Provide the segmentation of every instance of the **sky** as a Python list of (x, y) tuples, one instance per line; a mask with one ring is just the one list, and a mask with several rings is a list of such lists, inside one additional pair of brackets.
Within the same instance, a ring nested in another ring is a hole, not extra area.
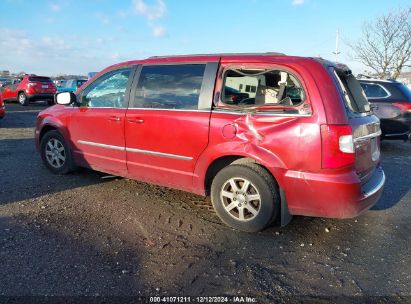
[(336, 30), (340, 35), (338, 61), (348, 64), (356, 74), (363, 72), (365, 67), (353, 59), (348, 43), (358, 40), (361, 36), (361, 29), (364, 23), (390, 11), (410, 6), (410, 0), (356, 0), (189, 0), (35, 0), (0, 0), (0, 70), (31, 73), (53, 76), (64, 74), (86, 74), (92, 71), (99, 71), (112, 64), (128, 60), (141, 59), (156, 55), (217, 53), (232, 52), (280, 52), (288, 55), (305, 56), (320, 56), (324, 58), (334, 60)]

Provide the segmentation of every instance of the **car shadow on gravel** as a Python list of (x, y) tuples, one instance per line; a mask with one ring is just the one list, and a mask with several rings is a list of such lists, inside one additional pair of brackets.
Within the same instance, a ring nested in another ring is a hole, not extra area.
[(386, 177), (386, 181), (383, 193), (380, 199), (372, 209), (373, 210), (385, 210), (393, 207), (411, 190), (411, 180), (409, 177), (409, 173), (411, 170), (411, 143), (398, 141), (387, 141), (383, 140), (381, 144), (382, 164)]
[(74, 172), (66, 175), (55, 175), (46, 169), (42, 162), (40, 157), (35, 148), (34, 141), (31, 137), (27, 139), (0, 139), (0, 205), (32, 199), (47, 195), (76, 188), (99, 184), (111, 180), (103, 177), (108, 175), (106, 174), (82, 168)]

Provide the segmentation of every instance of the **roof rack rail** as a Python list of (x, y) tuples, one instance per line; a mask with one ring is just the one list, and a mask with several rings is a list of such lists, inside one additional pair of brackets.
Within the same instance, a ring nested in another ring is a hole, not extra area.
[(147, 59), (163, 58), (168, 58), (173, 57), (171, 58), (186, 57), (192, 57), (213, 56), (257, 56), (255, 55), (264, 56), (286, 56), (286, 54), (277, 52), (266, 52), (264, 53), (228, 53), (200, 54), (196, 54), (176, 55), (152, 56)]

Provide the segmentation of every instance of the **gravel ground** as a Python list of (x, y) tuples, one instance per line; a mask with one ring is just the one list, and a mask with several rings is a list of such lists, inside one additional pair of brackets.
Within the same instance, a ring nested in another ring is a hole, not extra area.
[(237, 232), (223, 225), (212, 210), (209, 199), (179, 191), (163, 188), (84, 169), (66, 176), (55, 176), (48, 172), (35, 149), (33, 138), (35, 117), (44, 105), (24, 107), (7, 103), (7, 114), (0, 124), (0, 296), (108, 296), (153, 295), (196, 296), (237, 295), (255, 297), (257, 302), (270, 303), (287, 299), (317, 299), (322, 296), (347, 296), (348, 301), (363, 300), (370, 295), (391, 302), (411, 302), (411, 258), (410, 253), (411, 217), (411, 143), (388, 141), (382, 143), (382, 159), (387, 181), (382, 198), (372, 210), (355, 219), (343, 220), (297, 217), (285, 228), (273, 227), (256, 234)]

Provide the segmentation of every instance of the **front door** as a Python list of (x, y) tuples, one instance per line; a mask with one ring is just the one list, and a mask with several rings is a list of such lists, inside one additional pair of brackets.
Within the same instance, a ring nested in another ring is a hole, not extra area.
[(187, 190), (192, 189), (194, 167), (198, 158), (208, 144), (209, 123), (215, 77), (218, 63), (200, 64), (193, 64), (144, 65), (141, 69), (138, 82), (131, 94), (130, 106), (126, 114), (125, 133), (128, 171), (132, 177), (149, 182), (165, 186)]
[(86, 87), (79, 95), (80, 107), (74, 109), (70, 119), (69, 130), (73, 147), (73, 156), (78, 163), (100, 171), (121, 175), (126, 175), (127, 171), (124, 132), (124, 123), (126, 108), (131, 80), (132, 68), (117, 69), (119, 70), (110, 71), (100, 77)]
[(17, 87), (20, 82), (20, 79), (13, 79), (11, 84), (6, 86), (3, 91), (2, 94), (4, 100), (16, 100), (17, 98)]

